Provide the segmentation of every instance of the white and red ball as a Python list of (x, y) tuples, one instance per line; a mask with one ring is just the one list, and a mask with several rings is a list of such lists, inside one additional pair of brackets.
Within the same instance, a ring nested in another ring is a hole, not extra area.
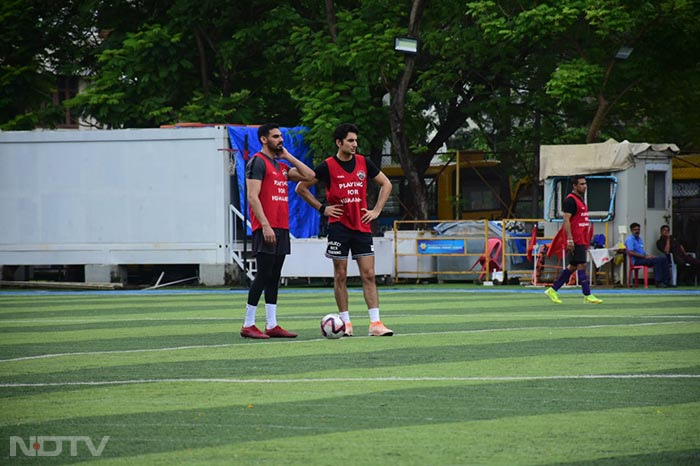
[(344, 335), (345, 329), (345, 324), (342, 320), (338, 314), (330, 313), (332, 314), (328, 314), (321, 319), (320, 326), (321, 332), (324, 337), (330, 339), (336, 339), (340, 338)]

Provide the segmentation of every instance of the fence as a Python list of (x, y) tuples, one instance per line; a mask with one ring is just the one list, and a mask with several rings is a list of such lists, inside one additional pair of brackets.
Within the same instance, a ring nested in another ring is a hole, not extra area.
[[(433, 278), (440, 282), (473, 280), (479, 282), (531, 283), (538, 286), (551, 284), (565, 265), (565, 258), (547, 254), (553, 238), (544, 235), (544, 219), (519, 219), (459, 221), (394, 221), (394, 280)], [(590, 275), (593, 284), (600, 274), (609, 279), (611, 272), (595, 270), (591, 264)], [(607, 244), (609, 227), (607, 221), (603, 225)]]

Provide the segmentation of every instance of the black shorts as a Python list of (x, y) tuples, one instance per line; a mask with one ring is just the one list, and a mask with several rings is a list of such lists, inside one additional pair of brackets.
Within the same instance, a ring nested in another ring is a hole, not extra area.
[(568, 263), (571, 265), (575, 265), (584, 264), (588, 262), (588, 245), (583, 245), (575, 244), (573, 252), (568, 255)]
[(253, 231), (252, 238), (252, 254), (255, 255), (259, 253), (278, 255), (287, 255), (291, 253), (289, 230), (278, 228), (273, 228), (276, 236), (276, 243), (265, 243), (262, 228)]
[(348, 228), (340, 222), (334, 222), (328, 224), (328, 241), (326, 253), (326, 257), (334, 259), (346, 260), (350, 251), (352, 252), (352, 258), (356, 259), (361, 256), (374, 256), (374, 252), (373, 241), (371, 233), (362, 232)]

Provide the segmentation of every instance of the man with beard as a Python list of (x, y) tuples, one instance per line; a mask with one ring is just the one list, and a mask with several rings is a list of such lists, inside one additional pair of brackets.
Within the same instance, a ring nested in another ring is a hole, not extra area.
[[(297, 334), (284, 329), (277, 324), (277, 300), (281, 272), (286, 255), (290, 253), (288, 194), (288, 180), (295, 181), (312, 180), (314, 176), (313, 170), (295, 157), (283, 146), (283, 138), (278, 124), (268, 123), (258, 127), (258, 137), (262, 145), (261, 150), (250, 159), (246, 166), (246, 186), (252, 229), (252, 251), (257, 263), (257, 272), (249, 290), (244, 323), (240, 333), (242, 337), (258, 339), (279, 338), (295, 338)], [(257, 306), (263, 291), (265, 295), (266, 321), (264, 333), (255, 324)]]

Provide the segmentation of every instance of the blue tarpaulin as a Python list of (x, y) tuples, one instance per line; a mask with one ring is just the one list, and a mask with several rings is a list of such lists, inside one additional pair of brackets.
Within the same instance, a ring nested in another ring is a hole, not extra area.
[[(244, 157), (252, 157), (262, 148), (257, 135), (258, 127), (246, 126), (228, 126), (228, 132), (231, 148), (235, 150), (236, 175), (239, 191), (239, 206), (248, 206), (244, 200), (245, 186), (245, 162)], [(320, 214), (295, 193), (296, 182), (288, 182), (290, 233), (297, 238), (306, 238), (318, 236), (320, 224)], [(313, 167), (312, 154), (302, 138), (307, 129), (303, 127), (281, 128), (280, 127), (284, 141), (284, 145), (291, 154), (309, 166)], [(315, 194), (315, 187), (311, 187), (311, 192)]]

